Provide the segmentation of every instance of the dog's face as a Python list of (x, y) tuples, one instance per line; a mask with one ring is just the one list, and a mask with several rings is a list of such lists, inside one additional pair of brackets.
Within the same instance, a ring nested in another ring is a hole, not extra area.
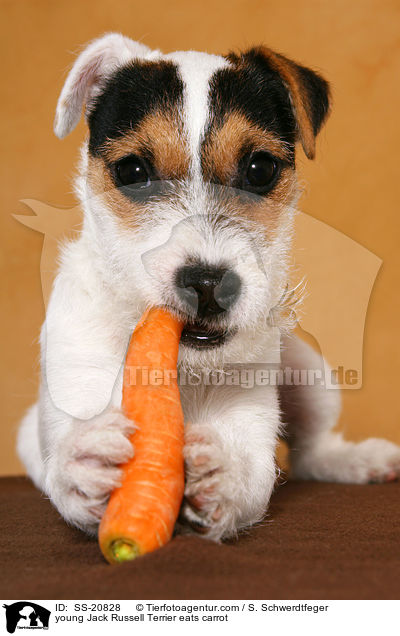
[(84, 102), (90, 135), (84, 150), (78, 189), (87, 217), (86, 225), (109, 282), (138, 314), (147, 305), (166, 305), (184, 317), (186, 324), (182, 338), (182, 355), (190, 365), (254, 359), (273, 308), (279, 303), (286, 286), (293, 213), (298, 195), (295, 167), (295, 143), (300, 140), (308, 157), (314, 156), (315, 137), (328, 111), (328, 85), (320, 76), (265, 48), (253, 49), (241, 55), (216, 56), (194, 52), (180, 52), (164, 55), (114, 33), (93, 42), (79, 57), (66, 82), (58, 104), (55, 131), (63, 138), (77, 123)]

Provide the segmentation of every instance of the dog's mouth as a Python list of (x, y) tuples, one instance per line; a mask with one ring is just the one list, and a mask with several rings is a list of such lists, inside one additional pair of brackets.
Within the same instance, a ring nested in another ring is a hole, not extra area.
[(228, 330), (225, 328), (218, 329), (208, 328), (195, 321), (193, 322), (189, 322), (184, 326), (181, 337), (181, 344), (190, 347), (203, 350), (218, 347), (225, 343), (229, 338), (233, 336), (236, 330)]

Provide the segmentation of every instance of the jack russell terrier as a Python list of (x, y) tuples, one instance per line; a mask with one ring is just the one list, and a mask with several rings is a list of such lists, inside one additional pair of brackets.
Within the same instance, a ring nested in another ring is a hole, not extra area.
[[(257, 365), (276, 355), (277, 332), (282, 368), (322, 370), (325, 361), (310, 347), (291, 333), (291, 321), (284, 310), (290, 274), (290, 249), (299, 190), (296, 177), (295, 145), (300, 142), (308, 158), (314, 158), (315, 138), (327, 116), (330, 102), (328, 84), (320, 75), (263, 46), (223, 57), (194, 51), (164, 54), (113, 32), (93, 41), (78, 57), (59, 96), (54, 133), (62, 139), (76, 127), (84, 108), (90, 135), (83, 145), (75, 188), (85, 214), (80, 238), (64, 245), (41, 337), (41, 382), (39, 400), (27, 413), (19, 429), (17, 449), (31, 479), (49, 498), (67, 522), (95, 535), (111, 491), (120, 483), (120, 466), (134, 454), (129, 438), (135, 426), (121, 411), (122, 368), (130, 334), (147, 306), (167, 306), (186, 321), (179, 352), (179, 368), (191, 372), (221, 372), (233, 365)], [(314, 385), (256, 383), (250, 388), (228, 382), (185, 383), (180, 389), (186, 425), (186, 489), (178, 526), (219, 541), (264, 518), (276, 478), (275, 450), (279, 434), (285, 434), (290, 447), (291, 473), (295, 478), (358, 483), (395, 480), (400, 472), (400, 446), (375, 437), (355, 444), (333, 430), (340, 411), (339, 391)]]

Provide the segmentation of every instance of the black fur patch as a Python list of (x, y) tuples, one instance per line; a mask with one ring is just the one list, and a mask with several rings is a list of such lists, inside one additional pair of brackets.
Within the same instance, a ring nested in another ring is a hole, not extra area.
[[(237, 110), (262, 128), (273, 133), (289, 144), (291, 159), (294, 165), (294, 153), (297, 136), (297, 128), (288, 90), (278, 71), (270, 65), (269, 61), (258, 48), (254, 48), (239, 56), (232, 53), (226, 57), (234, 66), (217, 71), (211, 80), (209, 97), (211, 114), (209, 128), (222, 125), (226, 112)], [(305, 67), (295, 64), (301, 83), (301, 89), (307, 96), (313, 130), (316, 136), (329, 111), (329, 85), (320, 75)]]
[(217, 71), (211, 79), (209, 96), (210, 110), (210, 117), (209, 130), (215, 126), (220, 127), (223, 123), (225, 114), (234, 111), (238, 111), (265, 130), (272, 132), (278, 137), (289, 144), (294, 156), (294, 150), (296, 125), (287, 91), (278, 73), (255, 61), (237, 68), (225, 68)]
[(178, 75), (176, 66), (170, 62), (144, 62), (134, 61), (119, 70), (105, 82), (102, 93), (98, 96), (89, 114), (88, 123), (90, 132), (89, 151), (94, 156), (100, 154), (101, 147), (108, 138), (116, 138), (123, 135), (127, 130), (135, 128), (146, 115), (160, 108), (166, 110), (174, 108), (182, 102), (183, 92), (183, 84)]
[[(313, 127), (314, 135), (318, 133), (329, 111), (329, 104), (330, 92), (328, 82), (316, 72), (295, 62), (291, 61), (299, 76), (302, 91), (307, 95), (307, 99), (309, 106), (309, 113)], [(263, 53), (261, 47), (255, 47), (246, 52), (239, 58), (233, 54), (227, 56), (233, 63), (240, 62), (255, 67), (268, 76), (272, 73), (280, 80), (283, 87), (286, 92), (288, 92), (277, 70), (271, 68), (269, 60)]]

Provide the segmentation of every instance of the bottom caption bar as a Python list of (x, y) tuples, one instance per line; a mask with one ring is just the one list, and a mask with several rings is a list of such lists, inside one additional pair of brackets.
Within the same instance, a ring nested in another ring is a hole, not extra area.
[(304, 601), (265, 600), (205, 601), (154, 601), (142, 600), (107, 601), (71, 600), (66, 601), (46, 600), (8, 600), (2, 602), (1, 633), (18, 634), (18, 630), (44, 630), (66, 635), (84, 628), (84, 634), (107, 634), (111, 631), (120, 634), (144, 633), (149, 634), (158, 631), (176, 633), (190, 624), (191, 629), (203, 630), (205, 626), (212, 631), (236, 628), (292, 629), (307, 628), (309, 635), (320, 634), (322, 628), (325, 634), (336, 633), (338, 628), (345, 629), (345, 633), (349, 633), (352, 626), (364, 634), (376, 634), (376, 630), (396, 623), (400, 608), (400, 601)]

